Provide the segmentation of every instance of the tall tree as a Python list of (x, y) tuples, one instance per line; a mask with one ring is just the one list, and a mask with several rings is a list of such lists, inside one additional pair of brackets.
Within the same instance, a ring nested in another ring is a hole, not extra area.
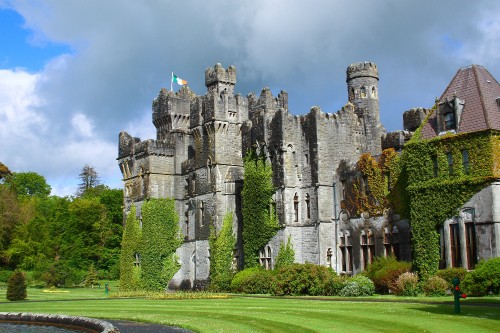
[(11, 187), (17, 194), (19, 196), (34, 196), (44, 198), (50, 195), (51, 187), (47, 183), (45, 177), (34, 172), (22, 172), (18, 173), (14, 172), (6, 177), (5, 183)]
[(85, 164), (82, 169), (79, 175), (80, 182), (78, 186), (77, 195), (81, 196), (89, 191), (98, 187), (101, 183), (100, 177), (94, 167), (87, 164)]

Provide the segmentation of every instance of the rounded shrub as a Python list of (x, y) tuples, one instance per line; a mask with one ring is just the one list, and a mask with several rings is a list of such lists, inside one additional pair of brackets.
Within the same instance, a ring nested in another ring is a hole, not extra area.
[(479, 263), (474, 270), (469, 272), (465, 277), (462, 284), (462, 289), (468, 294), (472, 296), (484, 296), (489, 294), (500, 295), (500, 257), (496, 257)]
[(451, 268), (442, 269), (437, 271), (435, 275), (440, 277), (444, 279), (448, 284), (448, 285), (447, 289), (451, 290), (453, 286), (452, 282), (455, 277), (458, 277), (460, 281), (463, 281), (467, 273), (466, 269), (462, 267), (449, 267)]
[(392, 291), (397, 288), (396, 283), (397, 278), (403, 273), (411, 271), (411, 263), (402, 261), (398, 261), (393, 255), (389, 257), (379, 257), (375, 258), (374, 262), (370, 265), (368, 267), (364, 274), (366, 276), (374, 282), (375, 288), (377, 292), (382, 293), (388, 293)]
[(367, 296), (372, 296), (375, 290), (374, 282), (365, 276), (357, 275), (347, 280), (346, 284), (339, 293), (339, 296), (350, 297)]
[(231, 282), (231, 290), (234, 292), (252, 294), (265, 294), (269, 293), (271, 283), (273, 279), (273, 272), (264, 270), (261, 268), (254, 267), (245, 269), (237, 273), (234, 277)]
[(276, 273), (271, 286), (270, 292), (275, 295), (324, 295), (328, 293), (328, 284), (334, 274), (333, 270), (323, 266), (307, 263), (305, 264), (293, 264), (282, 267)]
[(27, 292), (26, 279), (24, 273), (17, 269), (11, 276), (8, 280), (7, 285), (7, 292), (6, 296), (9, 301), (14, 301), (25, 300), (27, 297)]
[(339, 296), (341, 291), (346, 285), (349, 279), (345, 276), (340, 276), (333, 274), (331, 278), (326, 282), (325, 287), (324, 295), (329, 296)]
[(423, 290), (426, 296), (444, 296), (446, 295), (446, 291), (449, 290), (449, 286), (448, 282), (441, 277), (436, 275), (431, 277), (427, 280), (423, 286)]
[(397, 295), (404, 296), (409, 296), (413, 297), (418, 296), (419, 290), (418, 278), (417, 274), (410, 272), (403, 273), (397, 278), (394, 291)]

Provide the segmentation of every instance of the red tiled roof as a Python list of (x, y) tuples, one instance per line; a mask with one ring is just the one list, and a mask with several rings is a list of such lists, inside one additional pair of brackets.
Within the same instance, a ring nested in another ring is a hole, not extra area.
[[(439, 99), (439, 103), (443, 102), (445, 99), (452, 100), (454, 95), (465, 102), (460, 121), (458, 125), (458, 133), (470, 132), (488, 129), (495, 129), (500, 130), (500, 108), (495, 100), (500, 97), (500, 85), (496, 80), (484, 67), (477, 65), (472, 65), (460, 69), (450, 83)], [(422, 138), (430, 138), (438, 136), (435, 112), (429, 119), (422, 129)]]

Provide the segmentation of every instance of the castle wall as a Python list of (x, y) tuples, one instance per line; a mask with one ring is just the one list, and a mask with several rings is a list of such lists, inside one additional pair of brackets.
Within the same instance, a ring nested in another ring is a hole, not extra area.
[[(210, 224), (220, 230), (225, 213), (233, 211), (233, 226), (237, 241), (239, 269), (243, 260), (241, 192), (244, 180), (243, 159), (248, 149), (256, 149), (271, 162), (273, 170), (273, 182), (277, 189), (273, 197), (280, 224), (284, 226), (268, 243), (273, 257), (273, 265), (281, 243), (290, 238), (296, 254), (296, 262), (309, 262), (338, 268), (338, 258), (339, 204), (342, 191), (337, 174), (338, 165), (345, 160), (356, 161), (363, 152), (380, 152), (380, 135), (384, 131), (379, 120), (378, 97), (378, 73), (373, 63), (359, 63), (348, 69), (349, 102), (336, 114), (324, 114), (317, 106), (304, 116), (296, 116), (288, 113), (288, 94), (282, 90), (275, 98), (269, 88), (264, 88), (258, 98), (253, 93), (245, 97), (233, 94), (236, 81), (236, 68), (225, 69), (219, 64), (205, 71), (205, 83), (208, 92), (203, 96), (197, 96), (186, 87), (175, 93), (162, 89), (153, 103), (153, 122), (157, 129), (157, 140), (142, 141), (125, 133), (120, 133), (119, 160), (126, 190), (125, 213), (133, 202), (138, 207), (149, 197), (175, 197), (181, 231), (186, 242), (176, 251), (182, 266), (171, 282), (171, 288), (191, 288), (205, 283), (209, 277), (209, 246)], [(361, 95), (363, 86), (369, 95)]]

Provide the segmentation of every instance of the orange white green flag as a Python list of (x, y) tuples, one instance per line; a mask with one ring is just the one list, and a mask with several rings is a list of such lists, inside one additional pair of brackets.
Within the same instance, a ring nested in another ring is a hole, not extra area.
[(182, 85), (186, 85), (187, 83), (187, 81), (182, 79), (178, 77), (172, 72), (171, 87), (171, 91), (173, 90), (172, 87), (172, 83), (176, 82), (178, 84), (182, 86)]

